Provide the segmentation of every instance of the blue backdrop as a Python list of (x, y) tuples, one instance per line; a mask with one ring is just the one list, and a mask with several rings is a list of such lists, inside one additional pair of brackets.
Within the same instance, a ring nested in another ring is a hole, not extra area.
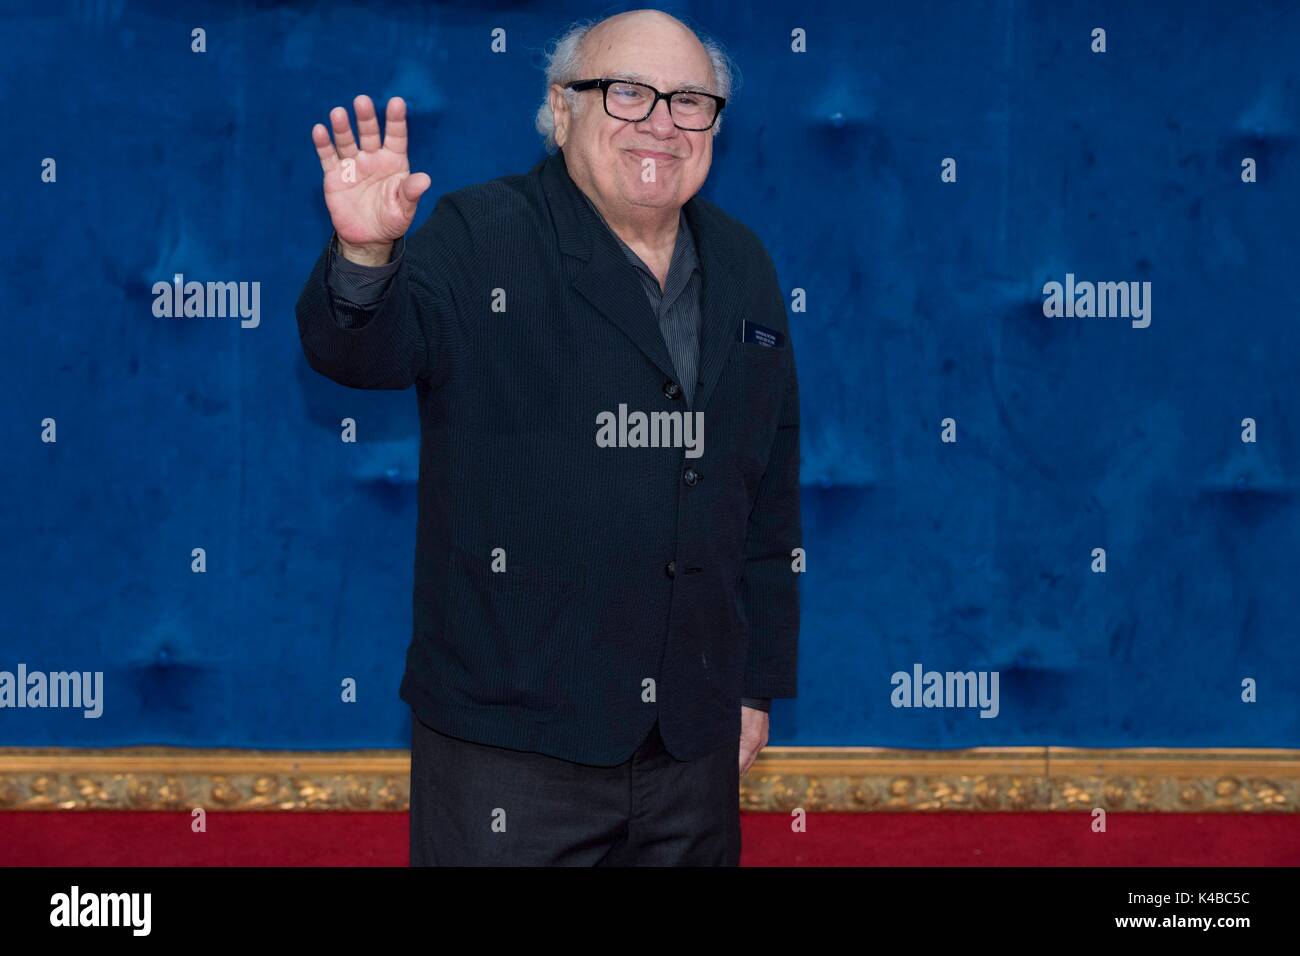
[[(790, 316), (801, 374), (805, 543), (800, 696), (773, 706), (772, 743), (941, 747), (999, 744), (1296, 746), (1300, 738), (1297, 555), (1300, 527), (1300, 287), (1296, 286), (1300, 7), (1284, 2), (795, 4), (749, 0), (666, 7), (722, 41), (741, 68), (704, 194), (753, 227), (769, 248), (785, 290), (805, 289), (807, 310)], [(396, 692), (409, 633), (418, 429), (414, 393), (350, 391), (311, 372), (300, 351), (292, 307), (329, 230), (309, 128), (358, 93), (405, 97), (412, 110), (412, 166), (434, 178), (418, 222), (442, 191), (530, 168), (543, 154), (531, 120), (542, 95), (541, 50), (572, 19), (626, 10), (569, 4), (139, 4), (105, 1), (9, 10), (0, 39), (9, 139), (0, 159), (4, 185), (2, 495), (0, 669), (104, 671), (104, 715), (95, 721), (68, 710), (0, 710), (0, 744), (109, 746), (146, 743), (304, 748), (406, 745), (410, 718)], [(924, 668), (1000, 672), (1000, 713), (891, 707), (890, 674)], [(179, 272), (189, 280), (260, 282), (260, 321), (155, 318), (152, 287)], [(1043, 316), (1043, 284), (1078, 280), (1151, 282), (1151, 322)], [(341, 418), (357, 419), (359, 443), (339, 441)], [(358, 702), (339, 701), (343, 678), (358, 680)], [(1258, 680), (1258, 703), (1241, 702), (1244, 678)], [(206, 549), (207, 573), (191, 573), (194, 547)], [(191, 52), (193, 28), (206, 30), (206, 53)], [(1245, 417), (1257, 421), (1258, 441), (1240, 440)], [(40, 440), (45, 418), (57, 421), (57, 443)], [(955, 419), (957, 442), (940, 441), (943, 419)], [(791, 51), (794, 29), (806, 29), (807, 52)], [(956, 182), (941, 181), (943, 159), (956, 159)], [(1107, 572), (1090, 569), (1096, 547), (1106, 548)], [(1245, 157), (1257, 161), (1257, 182), (1242, 182)], [(1095, 27), (1106, 29), (1106, 53), (1092, 52)], [(506, 52), (491, 52), (496, 27), (506, 30)], [(45, 158), (57, 161), (55, 182), (41, 181)]]

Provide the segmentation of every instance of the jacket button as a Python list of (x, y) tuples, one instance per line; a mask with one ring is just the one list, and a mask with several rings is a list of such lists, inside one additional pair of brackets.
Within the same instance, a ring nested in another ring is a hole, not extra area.
[(693, 469), (688, 467), (684, 473), (684, 480), (688, 485), (693, 486), (699, 481), (702, 475)]
[(675, 560), (671, 560), (665, 565), (664, 570), (667, 577), (671, 578), (675, 578)]
[(678, 384), (671, 380), (666, 380), (663, 386), (663, 393), (670, 399), (675, 399), (681, 394), (681, 390)]

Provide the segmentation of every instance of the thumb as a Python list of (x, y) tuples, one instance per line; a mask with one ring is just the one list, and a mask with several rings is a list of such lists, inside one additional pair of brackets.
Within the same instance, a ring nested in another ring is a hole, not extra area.
[(404, 178), (399, 187), (399, 195), (404, 202), (412, 205), (416, 204), (421, 196), (431, 186), (431, 178), (425, 173), (415, 173)]

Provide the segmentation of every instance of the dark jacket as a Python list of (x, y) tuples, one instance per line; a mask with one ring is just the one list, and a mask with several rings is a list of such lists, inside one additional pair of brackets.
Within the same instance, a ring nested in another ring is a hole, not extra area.
[[(686, 409), (667, 348), (633, 267), (573, 184), (560, 151), (520, 174), (444, 194), (426, 222), (406, 239), (402, 262), (379, 309), (360, 313), (331, 298), (326, 283), (330, 246), (321, 255), (299, 299), (296, 318), (309, 366), (346, 387), (400, 389), (415, 385), (421, 428), (412, 636), (400, 693), (422, 721), (451, 736), (600, 766), (627, 760), (657, 717), (669, 753), (686, 760), (737, 739), (741, 697), (795, 697), (799, 613), (793, 550), (800, 547), (798, 391), (784, 301), (771, 259), (752, 231), (698, 196), (684, 206), (698, 248), (703, 276), (699, 379), (693, 409)], [(601, 447), (596, 440), (602, 413), (618, 416), (635, 412), (703, 412), (703, 454), (690, 458), (682, 447)], [(775, 348), (743, 340), (746, 319), (784, 338)]]

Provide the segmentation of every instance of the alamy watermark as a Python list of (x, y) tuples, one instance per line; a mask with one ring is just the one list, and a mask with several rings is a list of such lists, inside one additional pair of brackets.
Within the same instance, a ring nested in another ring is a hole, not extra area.
[(1049, 280), (1043, 287), (1042, 293), (1045, 297), (1042, 307), (1044, 317), (1089, 318), (1130, 318), (1133, 328), (1147, 328), (1151, 321), (1151, 281), (1094, 282), (1088, 281), (1075, 282), (1074, 273), (1066, 273), (1065, 284)]
[(703, 412), (663, 411), (646, 412), (638, 411), (629, 412), (626, 404), (620, 403), (617, 412), (603, 411), (596, 416), (597, 429), (596, 440), (598, 447), (621, 447), (684, 448), (686, 458), (698, 458), (703, 454), (704, 446)]
[(160, 281), (153, 284), (152, 291), (154, 296), (153, 313), (156, 317), (240, 317), (242, 328), (256, 328), (260, 323), (260, 281), (203, 282), (193, 281), (185, 282), (182, 273), (176, 273), (171, 283)]
[(0, 708), (61, 708), (84, 709), (83, 718), (94, 719), (101, 717), (103, 706), (103, 672), (54, 672), (28, 671), (25, 664), (20, 662), (16, 673), (0, 670)]
[(51, 896), (50, 925), (56, 927), (130, 927), (134, 936), (148, 936), (151, 931), (151, 910), (152, 894), (148, 892), (97, 893), (81, 891), (79, 885), (72, 885), (68, 893), (57, 893)]
[(995, 718), (1000, 711), (999, 694), (999, 671), (940, 672), (923, 670), (921, 663), (914, 663), (911, 673), (899, 671), (890, 676), (894, 689), (891, 693), (891, 705), (896, 708), (939, 708), (980, 707), (980, 718)]

